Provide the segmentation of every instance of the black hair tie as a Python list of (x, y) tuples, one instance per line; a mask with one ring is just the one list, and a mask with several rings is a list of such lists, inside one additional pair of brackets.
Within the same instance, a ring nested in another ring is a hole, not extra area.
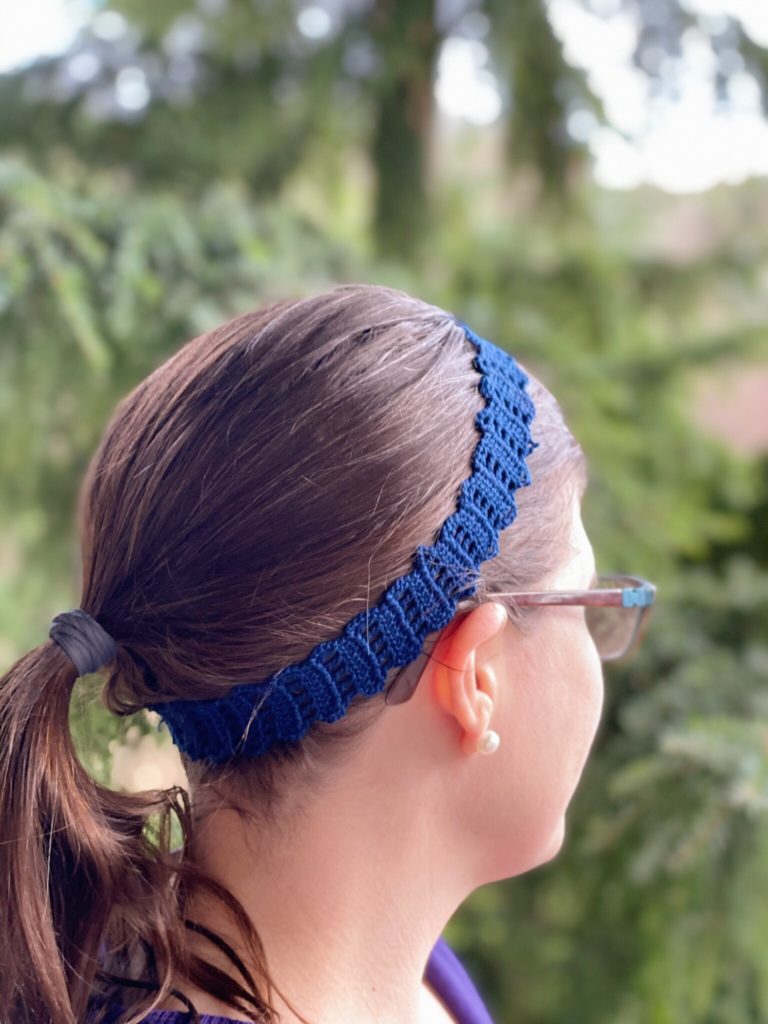
[(61, 647), (74, 663), (79, 676), (93, 672), (112, 661), (117, 653), (117, 643), (91, 615), (82, 609), (78, 608), (60, 613), (53, 618), (49, 631), (49, 637)]

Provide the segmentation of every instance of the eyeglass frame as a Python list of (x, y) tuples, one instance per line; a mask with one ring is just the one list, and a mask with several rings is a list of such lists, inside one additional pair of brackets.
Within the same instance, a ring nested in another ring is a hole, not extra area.
[[(625, 574), (599, 574), (594, 581), (598, 584), (618, 579), (630, 581), (635, 585), (627, 587), (596, 587), (585, 590), (566, 590), (501, 592), (488, 594), (487, 599), (491, 601), (495, 598), (513, 598), (517, 607), (546, 606), (622, 607), (637, 609), (635, 624), (626, 647), (619, 654), (600, 656), (601, 662), (619, 660), (631, 653), (643, 632), (656, 596), (657, 586), (643, 578)], [(385, 689), (385, 704), (394, 705), (407, 702), (414, 693), (424, 666), (431, 655), (431, 647), (438, 641), (436, 636), (428, 650), (424, 650), (411, 662), (401, 668)], [(406, 673), (410, 681), (407, 687), (398, 684)], [(507, 604), (503, 606), (511, 619), (511, 611)]]

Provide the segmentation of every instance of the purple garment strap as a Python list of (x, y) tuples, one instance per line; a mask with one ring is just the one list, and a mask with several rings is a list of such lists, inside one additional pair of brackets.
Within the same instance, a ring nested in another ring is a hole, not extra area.
[(441, 936), (431, 951), (425, 972), (425, 978), (438, 994), (448, 1009), (460, 1024), (494, 1024), (493, 1020), (470, 976), (453, 950)]
[[(495, 1024), (471, 978), (453, 950), (441, 936), (431, 951), (424, 976), (459, 1024)], [(188, 1024), (190, 1017), (186, 1011), (166, 1010), (155, 1010), (146, 1015), (142, 1024)], [(232, 1018), (218, 1015), (200, 1014), (199, 1024), (241, 1024)], [(106, 1017), (105, 1024), (110, 1024), (118, 1018), (119, 1007), (114, 1007), (115, 1013)]]

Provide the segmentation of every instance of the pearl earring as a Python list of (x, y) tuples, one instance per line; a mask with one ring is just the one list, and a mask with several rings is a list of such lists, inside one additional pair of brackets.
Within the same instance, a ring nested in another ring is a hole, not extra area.
[(478, 743), (477, 752), (484, 754), (492, 754), (497, 750), (500, 744), (500, 738), (497, 732), (488, 729), (482, 736)]

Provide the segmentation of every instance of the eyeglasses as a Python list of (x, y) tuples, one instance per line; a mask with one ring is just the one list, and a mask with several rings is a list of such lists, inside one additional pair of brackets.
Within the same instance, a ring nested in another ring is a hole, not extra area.
[[(504, 604), (510, 616), (514, 619), (517, 608), (548, 605), (576, 605), (585, 607), (585, 621), (600, 658), (604, 662), (624, 658), (636, 648), (645, 631), (656, 593), (655, 585), (641, 578), (627, 575), (613, 574), (597, 576), (594, 587), (587, 590), (564, 590), (529, 592), (504, 592), (487, 594), (488, 599), (509, 598), (512, 608)], [(438, 632), (414, 661), (405, 666), (398, 672), (385, 691), (385, 704), (405, 703), (413, 694), (424, 667), (438, 638)]]

